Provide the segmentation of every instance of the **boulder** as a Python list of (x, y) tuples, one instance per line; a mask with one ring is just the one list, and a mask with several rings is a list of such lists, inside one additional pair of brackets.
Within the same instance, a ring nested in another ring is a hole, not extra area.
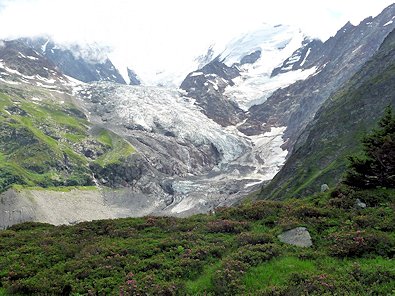
[(326, 184), (322, 184), (321, 187), (321, 192), (325, 192), (329, 190), (329, 186)]
[(362, 202), (360, 199), (356, 199), (355, 206), (357, 208), (361, 209), (365, 209), (367, 207), (366, 203)]
[(312, 242), (310, 234), (305, 227), (299, 227), (283, 232), (282, 234), (278, 235), (278, 238), (281, 242), (301, 247), (308, 247), (312, 246)]

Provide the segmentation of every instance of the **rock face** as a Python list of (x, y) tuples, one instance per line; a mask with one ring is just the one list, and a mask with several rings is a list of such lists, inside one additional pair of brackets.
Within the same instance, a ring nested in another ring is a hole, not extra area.
[(334, 186), (339, 181), (347, 165), (347, 156), (360, 150), (360, 140), (363, 134), (374, 128), (377, 122), (388, 105), (395, 107), (395, 77), (394, 73), (395, 61), (395, 32), (393, 31), (387, 37), (376, 54), (338, 91), (332, 95), (316, 114), (314, 119), (307, 127), (297, 141), (293, 151), (283, 168), (276, 176), (269, 185), (263, 188), (261, 194), (262, 198), (271, 198), (280, 199), (292, 196), (300, 196), (317, 192), (321, 184), (326, 183), (330, 186)]
[(232, 79), (238, 76), (240, 71), (235, 67), (229, 67), (222, 62), (217, 58), (196, 72), (190, 73), (181, 85), (181, 89), (185, 90), (188, 96), (195, 99), (198, 106), (202, 108), (202, 112), (208, 117), (223, 126), (234, 125), (246, 118), (244, 112), (238, 107), (236, 103), (223, 95), (226, 87), (229, 85), (233, 85)]
[(310, 234), (305, 227), (298, 227), (284, 232), (278, 236), (279, 240), (284, 243), (301, 247), (309, 247), (313, 246)]
[(128, 68), (127, 67), (127, 71), (130, 82), (129, 84), (132, 85), (140, 85), (141, 83), (136, 73), (132, 70)]
[(199, 62), (208, 61), (205, 65), (201, 63), (199, 69), (189, 74), (181, 85), (181, 89), (185, 90), (187, 95), (195, 99), (196, 103), (207, 116), (223, 126), (235, 125), (244, 121), (247, 117), (247, 109), (258, 101), (262, 101), (278, 88), (292, 83), (299, 79), (298, 75), (277, 79), (273, 82), (270, 77), (272, 70), (285, 60), (295, 50), (300, 47), (305, 36), (300, 30), (289, 26), (277, 26), (263, 25), (255, 30), (248, 32), (229, 42), (224, 51), (220, 53), (213, 59), (214, 52), (210, 48), (206, 56), (199, 58)]

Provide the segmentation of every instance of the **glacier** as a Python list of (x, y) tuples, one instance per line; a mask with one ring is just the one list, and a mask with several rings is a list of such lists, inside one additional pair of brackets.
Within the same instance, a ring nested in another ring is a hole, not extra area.
[[(121, 85), (106, 82), (83, 84), (73, 86), (86, 110), (90, 111), (91, 121), (102, 124), (127, 138), (148, 160), (158, 171), (167, 171), (167, 174), (154, 178), (153, 182), (171, 184), (172, 195), (163, 195), (167, 206), (159, 210), (160, 214), (183, 215), (199, 212), (206, 212), (220, 205), (230, 205), (245, 195), (256, 189), (265, 181), (269, 180), (278, 172), (285, 160), (287, 152), (280, 147), (285, 142), (282, 138), (285, 127), (276, 127), (261, 135), (255, 136), (247, 136), (239, 131), (236, 126), (222, 127), (202, 113), (199, 107), (194, 104), (194, 100), (188, 97), (181, 91), (172, 88)], [(183, 169), (172, 171), (174, 164), (180, 162), (184, 164)], [(214, 147), (215, 153), (208, 155), (205, 147)], [(161, 151), (163, 147), (175, 152), (164, 155)], [(218, 156), (218, 162), (210, 162), (206, 158)], [(193, 165), (193, 159), (204, 159), (201, 163)], [(169, 165), (161, 160), (164, 156), (170, 159)], [(166, 164), (171, 167), (165, 169)], [(142, 143), (137, 142), (140, 138)]]

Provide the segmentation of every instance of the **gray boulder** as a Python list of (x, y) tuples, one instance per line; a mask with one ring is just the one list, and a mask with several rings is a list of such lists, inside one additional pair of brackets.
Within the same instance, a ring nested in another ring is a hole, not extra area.
[(302, 247), (308, 247), (312, 246), (312, 242), (310, 234), (305, 227), (299, 227), (283, 232), (282, 234), (278, 235), (278, 239), (282, 242), (288, 244), (297, 246)]
[(356, 198), (355, 207), (361, 209), (365, 209), (367, 207), (366, 203), (362, 202), (359, 198), (357, 200)]
[(322, 184), (321, 187), (321, 192), (325, 192), (329, 190), (329, 186), (326, 184)]

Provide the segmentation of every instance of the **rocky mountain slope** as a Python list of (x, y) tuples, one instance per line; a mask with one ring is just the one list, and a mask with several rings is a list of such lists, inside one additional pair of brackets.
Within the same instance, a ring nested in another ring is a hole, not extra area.
[(309, 53), (302, 63), (290, 64), (292, 57), (284, 62), (282, 67), (273, 71), (274, 77), (286, 69), (308, 69), (312, 67), (316, 67), (316, 72), (305, 80), (299, 81), (287, 87), (279, 89), (263, 104), (254, 106), (249, 109), (250, 114), (247, 121), (238, 129), (248, 134), (254, 134), (266, 129), (270, 126), (287, 126), (285, 133), (285, 138), (288, 142), (287, 148), (291, 148), (300, 134), (311, 120), (316, 112), (329, 96), (351, 78), (378, 49), (384, 39), (395, 27), (393, 20), (395, 16), (395, 5), (391, 5), (375, 18), (368, 17), (356, 27), (349, 23), (339, 30), (336, 35), (322, 44), (315, 42), (305, 45), (302, 49), (295, 52), (295, 58), (307, 50)]
[[(97, 46), (81, 46), (77, 44), (71, 44), (63, 45), (57, 44), (50, 39), (44, 38), (23, 38), (19, 40), (24, 43), (38, 53), (42, 55), (58, 67), (58, 68), (63, 74), (74, 78), (82, 82), (103, 81), (109, 81), (124, 84), (127, 82), (123, 78), (107, 56), (107, 52), (105, 48), (101, 48)], [(135, 80), (132, 80), (132, 84), (139, 83)]]
[(57, 69), (55, 64), (44, 58), (29, 46), (18, 40), (13, 40), (11, 41), (2, 41), (0, 48), (0, 78), (2, 82), (11, 85), (27, 84), (48, 89), (58, 90), (66, 88), (62, 86), (67, 84), (67, 78)]
[[(93, 185), (95, 181), (93, 174), (100, 174), (100, 171), (114, 164), (118, 165), (118, 170), (129, 162), (128, 157), (133, 157), (134, 148), (127, 142), (115, 134), (104, 128), (92, 128), (84, 113), (73, 104), (71, 96), (65, 93), (61, 94), (43, 89), (25, 85), (11, 86), (2, 85), (0, 92), (0, 116), (1, 125), (0, 140), (1, 171), (0, 186), (2, 190), (14, 183), (31, 186), (58, 186)], [(123, 184), (115, 179), (115, 175), (113, 171), (111, 178), (107, 178), (111, 185)], [(136, 163), (132, 161), (134, 169), (137, 169)], [(118, 163), (122, 161), (123, 165)]]
[(386, 106), (395, 107), (395, 31), (392, 31), (381, 46), (379, 50), (340, 90), (333, 94), (317, 113), (314, 119), (307, 127), (297, 141), (290, 157), (282, 169), (268, 186), (263, 189), (260, 195), (263, 198), (283, 198), (291, 196), (298, 196), (319, 191), (321, 184), (326, 183), (332, 186), (340, 180), (345, 169), (347, 156), (360, 149), (360, 140), (363, 133), (372, 129), (383, 113)]

